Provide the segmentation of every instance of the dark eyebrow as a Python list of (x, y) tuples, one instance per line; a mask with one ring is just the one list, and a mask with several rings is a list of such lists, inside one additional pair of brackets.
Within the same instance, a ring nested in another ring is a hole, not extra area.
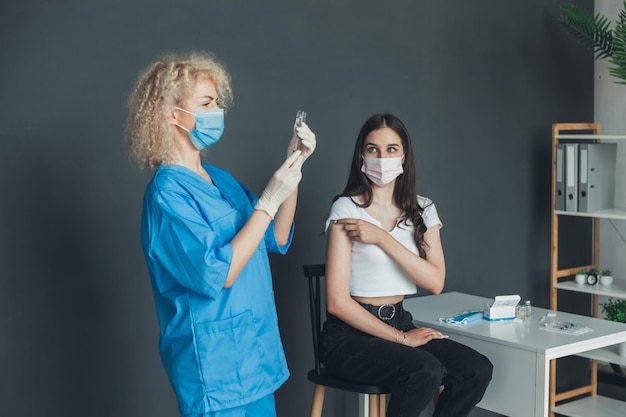
[[(387, 144), (383, 146), (384, 148), (395, 147), (402, 147), (402, 144), (400, 143), (394, 143), (390, 144)], [(364, 146), (369, 146), (378, 147), (380, 146), (371, 142), (367, 142), (369, 143), (365, 143)]]

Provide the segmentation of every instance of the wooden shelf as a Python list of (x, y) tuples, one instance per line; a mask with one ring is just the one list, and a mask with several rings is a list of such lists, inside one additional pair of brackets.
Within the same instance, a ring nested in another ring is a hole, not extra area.
[(592, 396), (577, 400), (561, 405), (552, 408), (552, 411), (559, 414), (571, 417), (613, 417), (626, 415), (626, 402), (621, 401), (599, 396)]
[[(565, 123), (563, 124), (553, 124), (552, 149), (552, 217), (551, 287), (551, 309), (558, 310), (558, 291), (563, 290), (591, 294), (593, 302), (592, 315), (597, 316), (599, 312), (597, 306), (598, 296), (605, 296), (626, 299), (626, 277), (622, 279), (614, 278), (612, 285), (581, 285), (567, 278), (575, 273), (575, 268), (564, 269), (559, 267), (559, 217), (568, 216), (588, 218), (591, 226), (591, 263), (584, 268), (594, 267), (598, 268), (599, 256), (599, 232), (601, 219), (609, 219), (626, 220), (626, 208), (613, 208), (590, 212), (583, 212), (556, 210), (557, 144), (580, 141), (584, 143), (597, 143), (601, 142), (618, 143), (626, 141), (626, 135), (601, 134), (600, 123)], [(550, 396), (550, 416), (557, 414), (572, 417), (613, 417), (626, 415), (626, 402), (599, 396), (592, 395), (572, 401), (567, 400), (570, 394), (580, 396), (575, 390), (555, 395), (556, 377), (556, 360), (551, 365), (550, 386), (552, 390)], [(577, 354), (578, 356), (590, 359), (591, 385), (594, 393), (597, 386), (597, 361), (626, 365), (626, 358), (617, 354), (618, 344)], [(555, 405), (557, 397), (562, 399)]]
[(618, 134), (557, 134), (554, 138), (561, 140), (561, 139), (572, 140), (606, 140), (617, 141), (626, 140), (626, 135)]
[(614, 278), (612, 285), (602, 285), (598, 284), (594, 285), (579, 284), (572, 280), (559, 282), (553, 285), (555, 288), (572, 291), (618, 298), (626, 299), (626, 280), (622, 279)]
[(604, 348), (596, 349), (578, 354), (576, 355), (583, 357), (609, 363), (618, 364), (616, 365), (626, 366), (626, 357), (622, 356), (618, 353), (618, 345), (614, 345)]
[(595, 218), (615, 219), (626, 220), (626, 209), (614, 208), (591, 212), (577, 212), (571, 211), (555, 210), (553, 214), (559, 215), (584, 217)]

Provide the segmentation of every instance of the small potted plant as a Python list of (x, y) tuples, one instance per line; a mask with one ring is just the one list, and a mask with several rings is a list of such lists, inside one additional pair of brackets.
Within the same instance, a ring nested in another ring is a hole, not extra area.
[(578, 285), (584, 285), (586, 282), (586, 271), (584, 268), (580, 268), (577, 272), (575, 276), (575, 280)]
[(612, 284), (613, 280), (613, 276), (611, 271), (609, 270), (603, 270), (600, 275), (599, 281), (601, 285), (608, 285)]
[[(604, 303), (600, 303), (602, 311), (605, 315), (605, 319), (608, 320), (617, 322), (626, 323), (626, 299), (617, 299), (609, 297), (608, 301)], [(626, 357), (626, 342), (623, 342), (618, 345), (618, 353), (622, 356)]]

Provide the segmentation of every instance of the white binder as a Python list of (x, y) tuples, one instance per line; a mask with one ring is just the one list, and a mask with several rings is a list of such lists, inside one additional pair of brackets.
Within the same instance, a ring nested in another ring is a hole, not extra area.
[(569, 143), (565, 145), (565, 211), (578, 211), (578, 202), (577, 204), (578, 192), (578, 144), (573, 144)]
[(591, 212), (615, 207), (614, 206), (615, 190), (615, 170), (617, 145), (614, 143), (579, 144), (579, 170), (578, 193), (578, 211), (583, 212)]

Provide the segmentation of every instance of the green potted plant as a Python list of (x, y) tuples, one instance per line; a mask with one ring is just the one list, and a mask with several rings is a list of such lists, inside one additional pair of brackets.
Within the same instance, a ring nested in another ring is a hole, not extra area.
[(617, 299), (609, 297), (608, 301), (600, 304), (602, 308), (602, 312), (604, 313), (607, 320), (618, 322), (626, 323), (626, 299)]
[[(600, 304), (602, 311), (605, 315), (605, 319), (608, 320), (617, 322), (626, 323), (626, 299), (617, 299), (609, 297), (607, 302), (601, 303)], [(618, 354), (622, 356), (626, 357), (626, 342), (623, 342), (618, 345)]]
[(559, 17), (558, 21), (563, 25), (565, 29), (576, 37), (580, 43), (593, 51), (595, 59), (608, 59), (610, 65), (608, 69), (610, 74), (616, 78), (618, 84), (626, 84), (626, 0), (612, 30), (610, 27), (612, 22), (605, 16), (589, 12), (579, 8), (572, 3), (561, 6), (561, 10), (566, 14)]
[(575, 276), (575, 280), (577, 284), (582, 285), (584, 285), (586, 282), (586, 276), (587, 274), (585, 269), (584, 268), (580, 268), (577, 272)]
[(602, 285), (611, 285), (613, 281), (613, 278), (612, 271), (608, 270), (603, 270), (600, 275), (599, 282)]

